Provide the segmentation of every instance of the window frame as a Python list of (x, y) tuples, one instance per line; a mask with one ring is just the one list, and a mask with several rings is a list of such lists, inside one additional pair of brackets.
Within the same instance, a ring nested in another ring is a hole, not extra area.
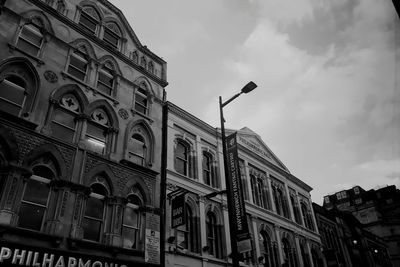
[[(144, 115), (148, 115), (149, 107), (149, 101), (148, 97), (147, 90), (146, 86), (141, 85), (136, 89), (135, 96), (135, 111), (139, 113)], [(139, 101), (139, 97), (141, 101), (142, 100), (143, 100), (144, 104)], [(143, 110), (145, 112), (143, 112), (139, 110)]]
[[(188, 176), (189, 174), (189, 147), (184, 141), (178, 140), (176, 147), (176, 152), (174, 156), (176, 161), (177, 162), (181, 162), (183, 165), (183, 173), (180, 172), (175, 165), (175, 170), (179, 173), (185, 176)], [(180, 146), (182, 147), (184, 151), (183, 152), (184, 157), (183, 158), (178, 155), (178, 146)]]
[[(99, 27), (101, 20), (101, 18), (96, 9), (90, 6), (84, 6), (86, 7), (82, 7), (79, 18), (78, 25), (80, 25), (93, 34), (96, 35), (98, 34)], [(81, 21), (82, 19), (82, 17), (95, 25), (95, 29), (94, 30)], [(91, 9), (97, 14), (98, 18), (93, 17), (90, 13), (86, 12), (85, 9), (89, 9), (89, 8)]]
[[(45, 40), (44, 35), (40, 26), (33, 23), (26, 23), (28, 24), (24, 24), (19, 32), (16, 42), (16, 47), (21, 50), (37, 58), (40, 54)], [(36, 44), (32, 41), (33, 40), (28, 38), (28, 34), (23, 35), (23, 33), (25, 29), (35, 36), (40, 38), (39, 43), (40, 44)], [(21, 41), (29, 46), (34, 47), (37, 51), (36, 53), (32, 53), (28, 52), (26, 48), (20, 46), (20, 39)]]
[[(0, 96), (0, 101), (6, 102), (9, 105), (17, 107), (18, 111), (18, 115), (17, 113), (10, 113), (17, 116), (21, 116), (21, 114), (24, 109), (25, 104), (27, 99), (28, 90), (28, 86), (23, 78), (13, 73), (7, 73), (4, 78), (0, 81), (0, 86), (3, 82), (8, 88), (11, 87), (14, 89), (17, 89), (24, 92), (22, 94), (23, 96), (21, 100), (21, 104), (17, 103), (12, 100), (11, 99)], [(7, 79), (7, 78), (12, 77), (20, 79), (20, 81), (24, 83), (25, 87), (22, 87), (21, 85)]]
[[(88, 55), (81, 51), (77, 50), (75, 50), (70, 54), (66, 72), (70, 75), (79, 80), (85, 83), (87, 81), (90, 67), (90, 60)], [(72, 58), (73, 58), (81, 63), (84, 63), (85, 68), (84, 71), (77, 66), (73, 64), (72, 63)], [(74, 71), (79, 73), (84, 76), (82, 78), (79, 77), (73, 73)], [(73, 70), (72, 74), (70, 70), (71, 69)]]
[[(104, 64), (99, 68), (97, 76), (96, 89), (102, 93), (103, 93), (109, 96), (113, 96), (114, 95), (114, 91), (116, 80), (115, 74), (113, 69)], [(101, 79), (102, 75), (111, 80), (111, 85), (109, 85)], [(109, 92), (105, 91), (108, 90)]]
[[(122, 221), (121, 233), (122, 241), (122, 246), (125, 248), (135, 249), (139, 249), (139, 245), (141, 233), (142, 220), (141, 215), (140, 208), (143, 203), (142, 199), (136, 194), (133, 193), (128, 195), (128, 202), (125, 206), (124, 209), (124, 213)], [(136, 231), (135, 232), (135, 239), (133, 243), (134, 244), (132, 247), (128, 247), (124, 245), (124, 229), (128, 229)], [(136, 226), (130, 225), (125, 223), (125, 213), (127, 208), (131, 209), (135, 212), (137, 217), (136, 222), (137, 220), (137, 224)], [(139, 204), (137, 204), (131, 203), (129, 199), (131, 196), (137, 198)]]

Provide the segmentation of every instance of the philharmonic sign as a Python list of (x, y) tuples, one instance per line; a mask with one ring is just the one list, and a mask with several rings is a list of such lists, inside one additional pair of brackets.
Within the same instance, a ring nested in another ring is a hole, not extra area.
[(228, 168), (227, 172), (229, 178), (228, 181), (227, 188), (230, 192), (231, 200), (229, 200), (233, 202), (233, 216), (235, 217), (230, 219), (235, 221), (236, 229), (236, 239), (238, 247), (238, 251), (241, 253), (251, 250), (251, 245), (248, 226), (247, 222), (245, 206), (241, 182), (240, 179), (240, 172), (238, 162), (238, 154), (237, 147), (236, 132), (227, 137), (226, 138)]

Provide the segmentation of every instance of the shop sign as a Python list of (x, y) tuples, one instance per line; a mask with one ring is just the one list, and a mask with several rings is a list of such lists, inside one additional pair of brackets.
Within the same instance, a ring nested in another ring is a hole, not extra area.
[(182, 193), (172, 199), (171, 218), (171, 226), (172, 228), (176, 228), (180, 226), (185, 224), (185, 193)]

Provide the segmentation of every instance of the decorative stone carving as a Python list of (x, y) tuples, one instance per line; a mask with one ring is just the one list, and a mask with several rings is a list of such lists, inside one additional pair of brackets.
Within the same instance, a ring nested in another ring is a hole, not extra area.
[(128, 111), (122, 108), (118, 110), (118, 114), (121, 118), (125, 120), (129, 118), (129, 116)]
[(58, 77), (56, 73), (50, 70), (46, 70), (43, 75), (44, 75), (44, 77), (48, 82), (52, 83), (56, 83), (58, 81)]

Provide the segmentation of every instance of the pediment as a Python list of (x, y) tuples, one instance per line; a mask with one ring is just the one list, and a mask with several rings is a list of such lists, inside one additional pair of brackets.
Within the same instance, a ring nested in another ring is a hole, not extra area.
[(254, 132), (250, 129), (245, 127), (237, 131), (237, 140), (238, 144), (261, 157), (266, 160), (267, 160), (278, 167), (288, 172), (290, 171), (287, 168), (282, 162), (271, 150), (264, 142), (259, 135)]

